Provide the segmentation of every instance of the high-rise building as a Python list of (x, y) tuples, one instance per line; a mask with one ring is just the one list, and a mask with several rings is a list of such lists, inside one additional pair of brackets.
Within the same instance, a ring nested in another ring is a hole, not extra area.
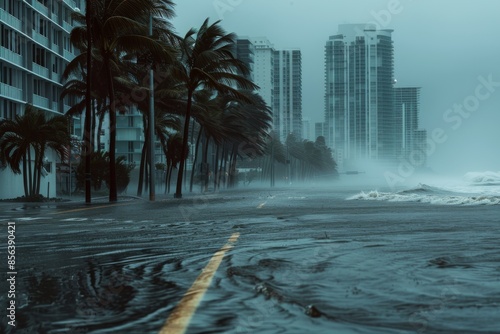
[[(396, 131), (398, 148), (400, 146), (399, 156), (403, 159), (411, 159), (415, 161), (416, 151), (425, 151), (426, 131), (424, 130), (419, 130), (420, 96), (420, 87), (403, 87), (394, 89), (394, 108), (396, 117), (397, 127)], [(423, 167), (427, 162), (426, 161), (420, 161)], [(418, 155), (424, 157), (424, 153)]]
[(244, 63), (249, 70), (249, 74), (245, 77), (253, 82), (254, 64), (255, 47), (251, 40), (247, 37), (241, 37), (236, 40), (235, 56)]
[(323, 136), (324, 138), (324, 122), (316, 122), (315, 125), (315, 140), (318, 137)]
[(274, 78), (275, 82), (274, 87), (274, 98), (273, 111), (275, 120), (279, 118), (279, 132), (281, 140), (285, 141), (289, 134), (294, 134), (296, 138), (302, 138), (302, 87), (301, 64), (301, 51), (297, 49), (291, 50), (283, 50), (275, 51), (274, 56)]
[(258, 92), (273, 112), (273, 128), (279, 135), (281, 140), (285, 141), (288, 135), (292, 133), (298, 138), (302, 138), (302, 67), (301, 51), (297, 49), (280, 50), (276, 50), (271, 42), (266, 37), (254, 37), (249, 39), (242, 39), (238, 43), (238, 50), (243, 49), (244, 51), (238, 51), (238, 56), (242, 55), (240, 59), (247, 62), (250, 57), (246, 56), (246, 50), (252, 49), (246, 42), (248, 40), (253, 44), (253, 48), (252, 79), (259, 88)]
[(330, 37), (326, 44), (325, 51), (325, 135), (327, 143), (333, 150), (337, 162), (343, 161), (346, 166), (338, 167), (355, 167), (357, 162), (367, 160), (390, 161), (396, 159), (397, 149), (395, 129), (396, 123), (393, 107), (393, 87), (394, 81), (393, 74), (394, 70), (392, 30), (377, 30), (375, 25), (351, 24), (339, 25), (338, 34)]
[[(70, 14), (76, 11), (84, 11), (85, 1), (63, 0), (5, 0), (0, 3), (0, 32), (1, 36), (0, 55), (0, 119), (12, 119), (17, 115), (22, 115), (27, 103), (49, 114), (64, 114), (74, 102), (69, 98), (59, 100), (62, 89), (61, 76), (68, 62), (76, 55), (69, 38), (70, 32), (75, 24)], [(0, 198), (20, 196), (24, 194), (22, 176), (13, 175), (8, 169), (0, 170)], [(55, 173), (56, 155), (48, 151), (46, 156), (48, 173), (42, 180), (42, 189), (51, 182), (50, 196), (55, 196)]]
[[(266, 37), (254, 37), (250, 39), (254, 47), (253, 79), (255, 84), (259, 86), (258, 92), (269, 107), (273, 108), (274, 104), (275, 85), (274, 72), (274, 61), (275, 51), (274, 46)], [(280, 127), (279, 119), (274, 118), (273, 120), (275, 129)]]
[(311, 120), (308, 118), (303, 118), (302, 121), (302, 129), (303, 139), (308, 140), (313, 140), (316, 139), (311, 136), (313, 135), (311, 132)]

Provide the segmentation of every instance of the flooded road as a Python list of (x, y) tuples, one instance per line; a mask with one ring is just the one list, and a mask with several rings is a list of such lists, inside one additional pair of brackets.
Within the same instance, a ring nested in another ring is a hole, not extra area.
[[(217, 251), (237, 232), (239, 237), (225, 254), (187, 329), (189, 333), (500, 333), (500, 206), (451, 206), (414, 202), (396, 202), (346, 200), (357, 193), (347, 189), (330, 190), (325, 188), (306, 190), (289, 188), (269, 190), (250, 189), (176, 200), (168, 199), (152, 203), (140, 200), (121, 201), (117, 205), (95, 204), (89, 207), (76, 203), (52, 204), (44, 206), (0, 205), (0, 226), (5, 231), (8, 221), (16, 221), (18, 282), (17, 291), (17, 333), (159, 333), (169, 316)], [(6, 332), (8, 327), (4, 318), (0, 332)], [(0, 296), (2, 305), (6, 304), (6, 294)]]

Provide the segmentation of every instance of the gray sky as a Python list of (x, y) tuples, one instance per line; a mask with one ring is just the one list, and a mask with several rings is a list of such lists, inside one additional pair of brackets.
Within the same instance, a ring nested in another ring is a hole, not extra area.
[[(489, 170), (500, 171), (500, 18), (500, 1), (496, 0), (177, 0), (175, 26), (178, 33), (182, 35), (191, 27), (199, 27), (205, 18), (210, 17), (211, 21), (222, 19), (222, 26), (229, 32), (234, 32), (242, 36), (266, 36), (278, 49), (296, 47), (301, 48), (303, 63), (303, 116), (308, 117), (314, 122), (323, 121), (324, 101), (324, 46), (329, 36), (337, 33), (338, 24), (347, 23), (376, 23), (381, 28), (394, 30), (393, 35), (395, 54), (395, 77), (398, 81), (398, 86), (422, 86), (421, 111), (421, 127), (427, 130), (431, 138), (433, 130), (439, 128), (445, 130), (446, 140), (436, 145), (436, 150), (429, 155), (430, 166), (440, 172), (455, 171), (459, 172)], [(463, 102), (470, 103), (471, 113), (466, 110), (461, 113), (446, 111)], [(497, 83), (487, 91), (479, 77)], [(478, 105), (473, 104), (477, 89), (481, 98)]]

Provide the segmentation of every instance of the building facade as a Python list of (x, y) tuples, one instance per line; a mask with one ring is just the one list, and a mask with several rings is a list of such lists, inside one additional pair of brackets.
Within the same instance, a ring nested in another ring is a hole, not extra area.
[(275, 120), (277, 119), (280, 126), (275, 129), (279, 129), (280, 139), (284, 142), (291, 133), (297, 138), (303, 138), (302, 119), (302, 87), (301, 52), (297, 49), (292, 50), (279, 50), (274, 52), (274, 96), (273, 113)]
[(418, 153), (425, 151), (425, 147), (427, 136), (425, 130), (419, 130), (420, 99), (421, 87), (403, 87), (394, 89), (394, 108), (398, 127), (396, 132), (397, 136), (397, 144), (400, 149), (399, 156), (402, 159), (415, 161), (423, 167), (426, 165), (426, 155)]
[[(279, 50), (275, 49), (274, 45), (265, 37), (253, 37), (247, 39), (243, 38), (238, 41), (238, 58), (249, 64), (252, 73), (251, 78), (259, 88), (258, 92), (273, 112), (273, 128), (278, 133), (281, 140), (285, 141), (288, 135), (293, 133), (297, 138), (302, 138), (302, 59), (300, 49)], [(253, 52), (253, 57), (248, 56)], [(251, 47), (248, 42), (252, 43)]]
[[(22, 115), (25, 107), (28, 103), (49, 114), (64, 114), (74, 102), (69, 98), (59, 100), (62, 89), (61, 76), (68, 62), (75, 57), (75, 53), (69, 39), (70, 32), (75, 24), (70, 15), (76, 11), (84, 11), (84, 1), (63, 0), (3, 0), (0, 5), (0, 32), (1, 36), (0, 55), (0, 119), (14, 119), (16, 115)], [(22, 176), (14, 175), (7, 169), (0, 169), (0, 198), (10, 198), (24, 195)], [(56, 178), (55, 174), (56, 154), (47, 153), (47, 165), (50, 171), (42, 180), (41, 190), (47, 186), (50, 196), (56, 196)]]
[(325, 112), (324, 135), (328, 146), (332, 148), (340, 170), (347, 170), (360, 167), (364, 162), (375, 161), (385, 165), (394, 165), (405, 159), (415, 160), (419, 157), (419, 165), (424, 167), (426, 163), (425, 154), (421, 153), (426, 141), (426, 130), (419, 130), (420, 96), (420, 87), (395, 88), (394, 71), (394, 50), (392, 38), (392, 30), (377, 30), (375, 25), (353, 24), (339, 25), (338, 34), (330, 37), (325, 46)]
[(371, 160), (387, 161), (395, 159), (397, 154), (394, 129), (396, 125), (393, 108), (393, 98), (394, 70), (392, 30), (376, 30), (374, 25), (346, 24), (339, 26), (338, 34), (330, 37), (326, 44), (325, 51), (325, 134), (327, 145), (333, 149), (336, 160), (355, 166), (358, 161)]

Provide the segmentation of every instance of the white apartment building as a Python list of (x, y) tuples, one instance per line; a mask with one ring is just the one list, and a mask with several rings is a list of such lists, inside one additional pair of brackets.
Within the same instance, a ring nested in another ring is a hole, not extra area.
[(294, 133), (298, 138), (302, 138), (302, 92), (301, 53), (299, 49), (281, 50), (276, 50), (273, 44), (265, 37), (253, 37), (248, 39), (253, 45), (253, 57), (252, 76), (254, 81), (260, 88), (258, 92), (273, 112), (273, 127), (276, 132), (279, 133), (280, 139), (284, 142), (289, 134)]
[[(0, 33), (1, 37), (0, 50), (0, 119), (12, 119), (17, 115), (21, 115), (24, 111), (25, 106), (28, 102), (35, 107), (48, 113), (64, 114), (73, 102), (68, 99), (61, 101), (59, 97), (62, 89), (61, 76), (67, 63), (74, 57), (75, 53), (69, 39), (70, 30), (75, 26), (70, 14), (75, 11), (84, 11), (85, 2), (78, 0), (2, 0), (0, 4)], [(0, 198), (12, 198), (24, 195), (22, 176), (13, 174), (8, 168), (0, 170)], [(41, 194), (52, 197), (56, 196), (56, 155), (48, 152), (46, 156), (48, 174), (41, 181)]]
[(284, 142), (289, 135), (294, 134), (296, 138), (300, 140), (303, 136), (302, 119), (302, 91), (301, 52), (297, 49), (292, 49), (288, 50), (283, 50), (275, 51), (274, 60), (274, 78), (275, 82), (274, 87), (274, 100), (273, 111), (275, 119), (279, 119), (280, 127), (278, 128), (281, 140)]

